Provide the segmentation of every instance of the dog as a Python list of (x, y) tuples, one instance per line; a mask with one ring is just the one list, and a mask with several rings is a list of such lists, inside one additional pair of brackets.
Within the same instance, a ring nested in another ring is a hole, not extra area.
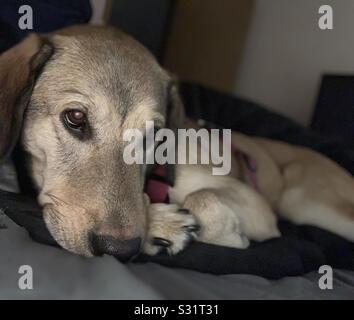
[(354, 181), (352, 176), (332, 161), (312, 150), (271, 140), (232, 133), (232, 144), (257, 162), (257, 191), (247, 175), (247, 163), (236, 156), (232, 156), (232, 170), (228, 176), (211, 175), (210, 165), (175, 165), (175, 184), (168, 189), (170, 203), (151, 203), (144, 190), (147, 165), (125, 164), (122, 154), (126, 143), (122, 137), (125, 130), (132, 128), (142, 129), (147, 121), (152, 121), (160, 127), (179, 128), (196, 128), (197, 124), (186, 119), (176, 83), (173, 77), (159, 65), (147, 49), (129, 36), (112, 27), (72, 26), (50, 34), (33, 34), (0, 56), (0, 159), (8, 159), (17, 144), (22, 147), (26, 155), (24, 160), (37, 191), (37, 199), (42, 208), (45, 222), (51, 234), (62, 247), (74, 253), (90, 257), (105, 254), (114, 255), (122, 261), (129, 261), (141, 251), (152, 256), (165, 249), (170, 254), (176, 254), (185, 248), (191, 239), (213, 244), (237, 248), (248, 248), (249, 240), (262, 241), (281, 235), (277, 227), (277, 215), (297, 224), (309, 224), (328, 230), (354, 242)]

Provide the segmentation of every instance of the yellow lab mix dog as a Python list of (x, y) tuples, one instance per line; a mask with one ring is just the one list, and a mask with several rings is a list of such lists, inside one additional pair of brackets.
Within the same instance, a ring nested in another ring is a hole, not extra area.
[(144, 129), (146, 121), (153, 121), (161, 127), (182, 128), (195, 126), (185, 118), (175, 83), (145, 48), (128, 36), (114, 28), (79, 26), (65, 29), (53, 34), (32, 35), (0, 56), (0, 159), (8, 158), (17, 143), (22, 146), (29, 173), (35, 185), (47, 227), (58, 243), (69, 251), (87, 256), (112, 254), (124, 261), (129, 260), (141, 251), (154, 256), (164, 247), (172, 255), (185, 248), (190, 239), (237, 248), (246, 248), (251, 240), (263, 240), (280, 235), (276, 223), (276, 213), (297, 224), (309, 224), (323, 228), (354, 242), (354, 181), (352, 176), (332, 161), (313, 151), (279, 142), (232, 133), (232, 143), (258, 163), (257, 178), (258, 191), (254, 190), (246, 172), (245, 164), (234, 156), (229, 176), (213, 176), (209, 165), (175, 165), (176, 185), (168, 190), (171, 204), (159, 203), (151, 204), (144, 191), (147, 166), (137, 164), (129, 165), (124, 162), (123, 151), (127, 143), (123, 138), (124, 131), (131, 128)]

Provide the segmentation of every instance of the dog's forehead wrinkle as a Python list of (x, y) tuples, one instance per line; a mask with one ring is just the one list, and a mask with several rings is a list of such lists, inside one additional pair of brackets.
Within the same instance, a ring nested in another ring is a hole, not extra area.
[[(116, 88), (115, 84), (118, 84), (120, 88), (126, 84), (128, 88), (132, 84), (135, 86), (140, 85), (144, 86), (163, 77), (163, 71), (150, 53), (143, 47), (131, 38), (126, 36), (120, 37), (115, 34), (110, 34), (106, 32), (96, 37), (89, 35), (74, 37), (70, 37), (64, 41), (56, 41), (56, 45), (60, 48), (56, 53), (54, 58), (64, 65), (69, 65), (74, 70), (84, 71), (97, 82), (110, 90)], [(113, 80), (116, 79), (116, 83)]]

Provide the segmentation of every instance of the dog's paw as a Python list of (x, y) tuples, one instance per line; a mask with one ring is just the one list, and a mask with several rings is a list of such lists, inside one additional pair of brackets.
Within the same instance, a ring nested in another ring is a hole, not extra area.
[(186, 209), (181, 208), (174, 204), (162, 204), (152, 204), (149, 206), (148, 219), (148, 232), (143, 247), (143, 253), (150, 255), (155, 255), (163, 250), (166, 250), (168, 254), (173, 255), (179, 252), (185, 248), (191, 240), (195, 239), (200, 228), (194, 216)]

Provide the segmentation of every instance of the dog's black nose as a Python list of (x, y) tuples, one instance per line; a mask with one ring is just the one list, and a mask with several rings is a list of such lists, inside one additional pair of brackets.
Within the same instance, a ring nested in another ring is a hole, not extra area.
[(118, 240), (111, 236), (98, 235), (93, 233), (91, 235), (91, 243), (94, 255), (98, 255), (99, 256), (105, 254), (114, 256), (122, 262), (126, 262), (139, 253), (141, 242), (141, 238), (135, 238), (127, 240)]

